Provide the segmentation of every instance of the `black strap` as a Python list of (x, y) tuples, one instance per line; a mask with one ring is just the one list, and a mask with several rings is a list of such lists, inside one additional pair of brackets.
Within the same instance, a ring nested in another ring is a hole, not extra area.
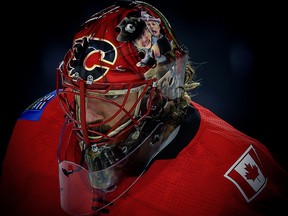
[(200, 116), (197, 110), (191, 105), (190, 105), (187, 111), (187, 115), (183, 122), (181, 124), (179, 132), (169, 145), (162, 150), (155, 158), (155, 160), (160, 159), (171, 159), (176, 157), (181, 151), (184, 148), (189, 144), (197, 132), (199, 128), (200, 122)]

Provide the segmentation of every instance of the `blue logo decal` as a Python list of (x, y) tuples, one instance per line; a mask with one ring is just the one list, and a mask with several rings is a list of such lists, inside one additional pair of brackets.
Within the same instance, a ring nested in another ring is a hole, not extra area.
[(37, 100), (33, 103), (20, 115), (19, 119), (23, 120), (27, 120), (38, 121), (40, 118), (45, 107), (51, 99), (55, 97), (56, 96), (56, 92), (54, 89), (54, 91)]

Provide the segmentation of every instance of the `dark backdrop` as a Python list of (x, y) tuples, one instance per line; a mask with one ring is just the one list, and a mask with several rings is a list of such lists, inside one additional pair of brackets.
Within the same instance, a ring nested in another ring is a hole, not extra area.
[[(285, 23), (284, 15), (281, 11), (283, 6), (270, 3), (253, 5), (244, 1), (234, 1), (229, 4), (202, 2), (189, 2), (182, 0), (161, 0), (155, 1), (149, 0), (168, 18), (180, 43), (187, 47), (190, 51), (190, 58), (197, 70), (197, 78), (201, 81), (202, 85), (193, 99), (207, 107), (245, 133), (263, 142), (271, 151), (279, 162), (287, 167), (285, 140), (287, 114), (284, 103), (287, 96), (283, 96), (285, 91), (284, 77), (286, 71), (284, 46), (286, 39), (284, 35)], [(2, 70), (1, 91), (2, 89), (1, 116), (1, 160), (5, 153), (7, 145), (17, 118), (24, 109), (37, 99), (55, 89), (55, 69), (72, 43), (72, 37), (75, 29), (87, 18), (95, 12), (109, 5), (112, 1), (107, 0), (81, 1), (77, 4), (67, 1), (61, 1), (61, 5), (46, 1), (42, 1), (36, 4), (24, 2), (6, 6), (9, 15), (2, 16)]]

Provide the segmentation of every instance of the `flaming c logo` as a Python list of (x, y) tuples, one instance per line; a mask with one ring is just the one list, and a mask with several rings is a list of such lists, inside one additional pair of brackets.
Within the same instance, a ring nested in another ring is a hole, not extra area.
[(117, 52), (116, 48), (110, 41), (97, 38), (86, 37), (75, 40), (72, 50), (73, 51), (71, 59), (68, 66), (69, 74), (71, 76), (78, 76), (85, 80), (96, 81), (100, 79), (107, 74), (110, 68), (115, 62), (117, 58)]

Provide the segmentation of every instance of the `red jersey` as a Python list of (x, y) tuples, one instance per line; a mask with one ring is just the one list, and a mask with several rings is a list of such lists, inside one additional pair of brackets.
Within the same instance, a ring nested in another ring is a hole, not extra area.
[[(210, 111), (195, 102), (191, 102), (187, 117), (181, 126), (179, 132), (173, 141), (160, 152), (140, 179), (124, 194), (101, 212), (101, 215), (160, 216), (173, 216), (194, 215), (198, 216), (223, 215), (227, 216), (248, 215), (278, 215), (287, 211), (288, 197), (288, 173), (278, 165), (271, 155), (267, 148), (256, 140), (239, 131)], [(56, 97), (55, 92), (51, 93), (33, 103), (20, 117), (17, 121), (3, 162), (1, 188), (1, 210), (9, 215), (49, 216), (68, 215), (61, 209), (57, 153), (58, 143), (65, 116)]]

